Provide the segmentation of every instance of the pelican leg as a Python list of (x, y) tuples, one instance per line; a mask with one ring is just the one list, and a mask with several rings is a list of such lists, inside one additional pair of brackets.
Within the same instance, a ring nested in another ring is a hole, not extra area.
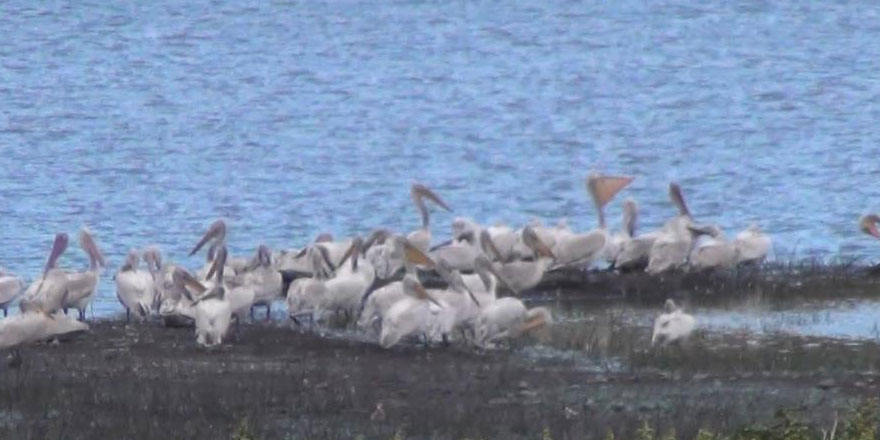
[(8, 361), (8, 366), (15, 369), (19, 368), (22, 364), (22, 359), (21, 354), (19, 348), (12, 349), (11, 355)]
[(85, 309), (80, 309), (82, 310), (78, 310), (79, 318), (80, 321), (84, 322), (86, 319), (85, 313)]
[(251, 322), (254, 322), (254, 311), (255, 305), (251, 305), (250, 308), (250, 314)]
[(8, 309), (6, 308), (3, 309), (4, 315), (4, 317), (8, 317)]
[(267, 303), (266, 306), (266, 311), (267, 309), (266, 316), (266, 320), (267, 322), (271, 320), (271, 303)]
[(126, 308), (126, 322), (129, 323), (130, 323), (131, 319), (131, 312), (129, 308)]

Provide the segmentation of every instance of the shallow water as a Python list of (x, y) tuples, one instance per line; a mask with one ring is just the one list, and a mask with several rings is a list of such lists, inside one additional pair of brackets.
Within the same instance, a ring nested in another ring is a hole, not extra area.
[[(364, 234), (371, 227), (413, 228), (419, 224), (407, 193), (410, 181), (422, 181), (438, 190), (460, 215), (519, 224), (535, 216), (550, 221), (566, 216), (577, 229), (592, 227), (596, 221), (582, 182), (590, 168), (639, 176), (624, 196), (641, 202), (643, 227), (654, 227), (673, 212), (664, 191), (669, 179), (679, 179), (697, 218), (719, 222), (733, 233), (755, 219), (775, 238), (777, 254), (880, 256), (880, 245), (857, 232), (855, 220), (880, 193), (876, 184), (880, 80), (880, 8), (868, 0), (809, 5), (798, 2), (619, 2), (591, 5), (567, 1), (494, 3), (465, 1), (421, 2), (158, 1), (141, 4), (6, 1), (0, 23), (6, 42), (0, 50), (0, 196), (3, 200), (0, 263), (27, 278), (39, 272), (54, 233), (90, 225), (111, 262), (95, 303), (97, 315), (119, 311), (110, 280), (128, 248), (157, 242), (175, 260), (197, 264), (183, 255), (205, 225), (220, 215), (231, 221), (230, 246), (233, 253), (250, 252), (258, 243), (290, 248), (323, 231)], [(83, 253), (71, 248), (62, 266), (83, 266)], [(446, 231), (452, 215), (435, 215), (434, 233)], [(609, 207), (609, 217), (619, 218), (619, 200)]]

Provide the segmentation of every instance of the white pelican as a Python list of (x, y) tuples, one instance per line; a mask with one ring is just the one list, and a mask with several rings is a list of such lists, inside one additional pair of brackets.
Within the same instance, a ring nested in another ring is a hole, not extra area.
[(135, 310), (135, 316), (139, 319), (145, 319), (150, 316), (155, 294), (154, 278), (149, 270), (142, 270), (138, 268), (140, 258), (136, 250), (130, 250), (125, 263), (120, 269), (115, 276), (116, 289), (117, 297), (126, 310), (126, 320), (131, 321), (131, 311)]
[[(214, 264), (209, 271), (208, 280), (215, 279), (212, 287), (206, 287), (182, 268), (176, 268), (174, 274), (175, 280), (187, 289), (186, 294), (191, 297), (195, 316), (195, 331), (197, 343), (204, 346), (211, 346), (220, 345), (228, 335), (234, 312), (234, 306), (227, 295), (229, 293), (225, 287), (223, 282), (226, 248), (221, 245), (217, 250)], [(188, 293), (191, 288), (193, 294)]]
[(518, 260), (505, 263), (495, 263), (496, 272), (507, 286), (516, 294), (532, 288), (539, 284), (546, 270), (553, 264), (555, 257), (553, 251), (539, 239), (537, 235), (529, 225), (522, 230), (522, 242), (530, 249), (535, 256), (532, 261)]
[(90, 232), (87, 228), (83, 228), (80, 232), (79, 242), (82, 249), (88, 254), (90, 262), (89, 268), (82, 272), (71, 272), (67, 274), (67, 281), (66, 286), (67, 292), (63, 306), (65, 313), (69, 307), (79, 310), (79, 319), (85, 320), (85, 311), (96, 291), (101, 271), (105, 265), (105, 261), (94, 240)]
[(530, 330), (552, 324), (552, 316), (547, 308), (539, 307), (527, 309), (521, 300), (511, 297), (507, 297), (498, 299), (482, 308), (478, 317), (476, 327), (476, 341), (478, 346), (486, 348), (491, 346), (503, 339), (515, 338)]
[(585, 234), (577, 234), (569, 232), (556, 233), (555, 244), (549, 245), (555, 256), (557, 265), (562, 266), (578, 263), (590, 263), (604, 257), (606, 248), (611, 240), (606, 227), (604, 208), (614, 197), (618, 193), (632, 182), (633, 177), (623, 176), (603, 176), (592, 172), (588, 177), (586, 182), (587, 190), (591, 197), (597, 212), (598, 228)]
[(737, 263), (742, 263), (746, 264), (753, 263), (760, 263), (765, 259), (772, 245), (771, 238), (766, 234), (755, 224), (751, 224), (747, 229), (739, 233), (734, 239), (733, 244), (738, 253)]
[(21, 345), (42, 341), (88, 330), (89, 326), (85, 323), (59, 313), (49, 314), (41, 311), (31, 310), (6, 319), (0, 320), (0, 349), (15, 348)]
[(440, 309), (431, 306), (441, 307), (437, 301), (418, 281), (414, 275), (406, 274), (402, 282), (402, 287), (406, 297), (392, 305), (382, 320), (382, 324), (380, 336), (380, 345), (384, 348), (389, 348), (395, 345), (404, 337), (421, 334), (425, 337), (426, 343), (431, 337), (431, 326), (434, 320), (433, 315)]
[(656, 231), (636, 236), (636, 227), (638, 216), (638, 208), (636, 202), (631, 199), (627, 199), (624, 203), (624, 224), (625, 238), (621, 241), (619, 250), (614, 260), (614, 267), (620, 271), (637, 270), (642, 270), (648, 265), (650, 250), (657, 238), (661, 235), (661, 231)]
[(684, 312), (675, 303), (672, 299), (667, 299), (664, 306), (665, 312), (657, 317), (654, 322), (654, 328), (651, 342), (652, 346), (658, 344), (665, 345), (686, 340), (693, 332), (697, 323), (694, 317)]
[(325, 280), (331, 276), (331, 271), (327, 266), (326, 256), (321, 254), (327, 250), (316, 246), (308, 246), (305, 256), (311, 261), (310, 265), (313, 271), (312, 276), (304, 278), (297, 278), (289, 285), (286, 299), (289, 316), (292, 321), (299, 324), (299, 317), (307, 315), (311, 317), (311, 323), (315, 322), (321, 304), (327, 294)]
[[(200, 280), (205, 281), (209, 280), (208, 273), (214, 265), (212, 264), (216, 259), (216, 254), (218, 249), (226, 244), (227, 225), (223, 219), (219, 219), (213, 222), (200, 240), (191, 251), (189, 255), (191, 256), (198, 252), (202, 247), (209, 243), (205, 265), (197, 273)], [(224, 270), (224, 276), (231, 278), (249, 264), (249, 260), (245, 258), (226, 258), (227, 262), (227, 266)]]
[(688, 260), (688, 265), (695, 270), (716, 269), (724, 269), (732, 267), (738, 262), (739, 250), (730, 242), (726, 241), (722, 231), (717, 225), (699, 226), (688, 226), (689, 230), (697, 236)]
[(678, 216), (666, 222), (662, 229), (660, 236), (653, 242), (649, 256), (649, 261), (646, 269), (648, 273), (655, 274), (683, 267), (686, 263), (693, 243), (693, 234), (688, 227), (692, 224), (691, 216), (683, 197), (680, 186), (673, 181), (669, 187), (669, 196), (673, 203), (677, 207), (679, 212)]
[[(271, 317), (271, 303), (282, 298), (282, 284), (283, 282), (281, 273), (273, 267), (271, 259), (271, 254), (267, 246), (260, 245), (255, 256), (250, 265), (234, 278), (233, 284), (247, 286), (251, 286), (254, 290), (254, 306), (261, 305), (265, 306), (267, 310), (266, 317), (268, 321)], [(251, 318), (253, 321), (253, 308), (251, 311)]]
[(229, 280), (224, 276), (224, 272), (228, 266), (228, 252), (225, 245), (220, 245), (217, 250), (214, 265), (208, 273), (206, 278), (210, 280), (214, 275), (214, 282), (213, 287), (223, 286), (222, 299), (228, 303), (231, 311), (237, 319), (237, 324), (246, 318), (250, 311), (255, 301), (256, 290), (253, 285), (241, 285)]
[(16, 300), (22, 292), (23, 288), (22, 282), (19, 278), (7, 273), (2, 269), (0, 269), (0, 309), (2, 309), (4, 313), (4, 317), (8, 316), (8, 309), (12, 302)]
[(411, 197), (414, 204), (421, 214), (422, 226), (418, 229), (408, 234), (406, 238), (411, 243), (418, 249), (424, 253), (428, 252), (431, 245), (430, 219), (429, 212), (424, 200), (426, 198), (447, 211), (452, 212), (450, 207), (432, 191), (425, 186), (417, 183), (413, 183), (411, 189)]
[[(381, 322), (394, 304), (406, 297), (403, 288), (402, 281), (393, 281), (381, 287), (375, 288), (375, 284), (364, 294), (359, 319), (357, 325), (360, 329), (365, 330)], [(435, 268), (435, 262), (408, 242), (404, 237), (393, 236), (385, 243), (396, 249), (394, 253), (400, 255), (393, 258), (400, 258), (400, 266), (408, 274), (415, 276), (416, 272), (416, 265), (421, 265), (428, 268)], [(376, 279), (386, 279), (390, 277), (380, 277), (378, 268)]]
[(53, 314), (62, 309), (67, 293), (68, 274), (63, 270), (56, 267), (58, 258), (63, 254), (67, 247), (69, 239), (67, 233), (58, 233), (55, 237), (51, 251), (46, 263), (43, 274), (32, 282), (27, 289), (19, 305), (21, 312), (36, 311), (41, 311), (48, 314)]
[(384, 280), (392, 278), (405, 268), (405, 259), (404, 244), (406, 239), (399, 235), (394, 235), (387, 231), (378, 228), (371, 233), (364, 245), (365, 251), (365, 259), (370, 262), (375, 272), (375, 276), (379, 279)]

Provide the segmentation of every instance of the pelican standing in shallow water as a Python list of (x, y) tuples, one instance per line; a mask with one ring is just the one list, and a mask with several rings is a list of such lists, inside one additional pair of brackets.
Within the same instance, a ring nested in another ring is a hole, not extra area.
[(689, 338), (695, 329), (697, 324), (696, 320), (693, 316), (686, 313), (679, 307), (675, 303), (672, 299), (667, 299), (664, 305), (665, 313), (661, 314), (655, 319), (651, 343), (652, 347), (660, 343), (661, 346), (684, 341)]
[(693, 224), (690, 212), (684, 200), (680, 186), (673, 181), (669, 187), (669, 197), (678, 210), (679, 214), (664, 225), (660, 235), (653, 243), (649, 254), (649, 260), (646, 272), (656, 274), (683, 267), (687, 262), (693, 243), (693, 234), (689, 227)]
[(618, 193), (632, 182), (633, 177), (623, 176), (603, 176), (593, 172), (588, 177), (586, 182), (587, 190), (591, 197), (597, 212), (598, 228), (585, 234), (576, 234), (568, 232), (557, 233), (555, 243), (551, 248), (556, 258), (556, 265), (563, 266), (578, 263), (584, 263), (588, 264), (604, 256), (611, 239), (606, 227), (604, 208), (612, 199)]
[(0, 307), (3, 311), (4, 317), (8, 316), (8, 308), (19, 296), (22, 292), (23, 288), (22, 282), (19, 278), (7, 273), (2, 269), (0, 269)]
[(86, 252), (89, 257), (90, 263), (89, 268), (82, 272), (72, 272), (67, 275), (67, 282), (66, 286), (67, 292), (63, 306), (65, 313), (68, 308), (75, 308), (79, 313), (79, 320), (85, 320), (85, 311), (95, 293), (98, 283), (101, 271), (105, 265), (105, 261), (94, 240), (90, 232), (87, 228), (83, 228), (80, 232), (79, 242), (82, 249)]
[(542, 307), (527, 309), (521, 300), (511, 297), (501, 298), (482, 308), (477, 319), (476, 330), (476, 341), (478, 346), (485, 348), (493, 346), (501, 340), (515, 338), (529, 331), (552, 324), (552, 315), (546, 308)]
[(23, 313), (30, 311), (39, 311), (49, 314), (53, 314), (62, 309), (67, 293), (68, 274), (63, 270), (56, 267), (58, 258), (64, 253), (67, 248), (69, 240), (67, 233), (57, 233), (54, 242), (42, 274), (29, 285), (19, 305), (20, 309)]
[(126, 308), (126, 320), (131, 321), (131, 312), (134, 311), (137, 319), (142, 320), (148, 318), (151, 314), (155, 291), (153, 274), (148, 270), (139, 269), (140, 256), (136, 250), (129, 250), (125, 263), (115, 275), (116, 291), (118, 300)]
[(423, 185), (416, 183), (411, 186), (411, 198), (416, 207), (419, 211), (421, 216), (422, 226), (418, 229), (409, 233), (406, 238), (412, 244), (423, 253), (427, 253), (431, 245), (430, 216), (428, 209), (425, 203), (426, 198), (447, 211), (451, 213), (452, 209), (432, 191)]

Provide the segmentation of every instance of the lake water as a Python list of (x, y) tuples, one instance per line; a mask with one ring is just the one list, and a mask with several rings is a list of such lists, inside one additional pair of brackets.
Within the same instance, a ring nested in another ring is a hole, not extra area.
[[(643, 209), (642, 226), (652, 228), (674, 213), (665, 195), (669, 179), (680, 181), (696, 218), (722, 224), (731, 234), (755, 221), (774, 237), (779, 258), (801, 255), (880, 257), (880, 244), (857, 231), (859, 214), (880, 208), (880, 6), (870, 0), (809, 3), (790, 1), (683, 1), (587, 3), (568, 1), (236, 1), (67, 2), (10, 0), (2, 4), (0, 59), (0, 209), (0, 264), (30, 279), (43, 265), (54, 233), (90, 225), (110, 262), (96, 305), (98, 314), (119, 310), (110, 280), (128, 248), (158, 243), (173, 260), (198, 264), (184, 255), (206, 225), (221, 215), (230, 221), (229, 245), (234, 253), (250, 252), (260, 243), (291, 248), (326, 230), (339, 235), (365, 233), (376, 225), (409, 230), (420, 222), (407, 194), (410, 182), (419, 180), (437, 190), (460, 216), (520, 224), (534, 217), (553, 222), (564, 216), (578, 230), (595, 226), (595, 213), (584, 190), (584, 176), (592, 169), (638, 177), (607, 212), (617, 226), (622, 198), (635, 197)], [(70, 268), (85, 265), (84, 254), (74, 245), (61, 264)], [(442, 212), (434, 217), (435, 234), (445, 233), (453, 216)]]

